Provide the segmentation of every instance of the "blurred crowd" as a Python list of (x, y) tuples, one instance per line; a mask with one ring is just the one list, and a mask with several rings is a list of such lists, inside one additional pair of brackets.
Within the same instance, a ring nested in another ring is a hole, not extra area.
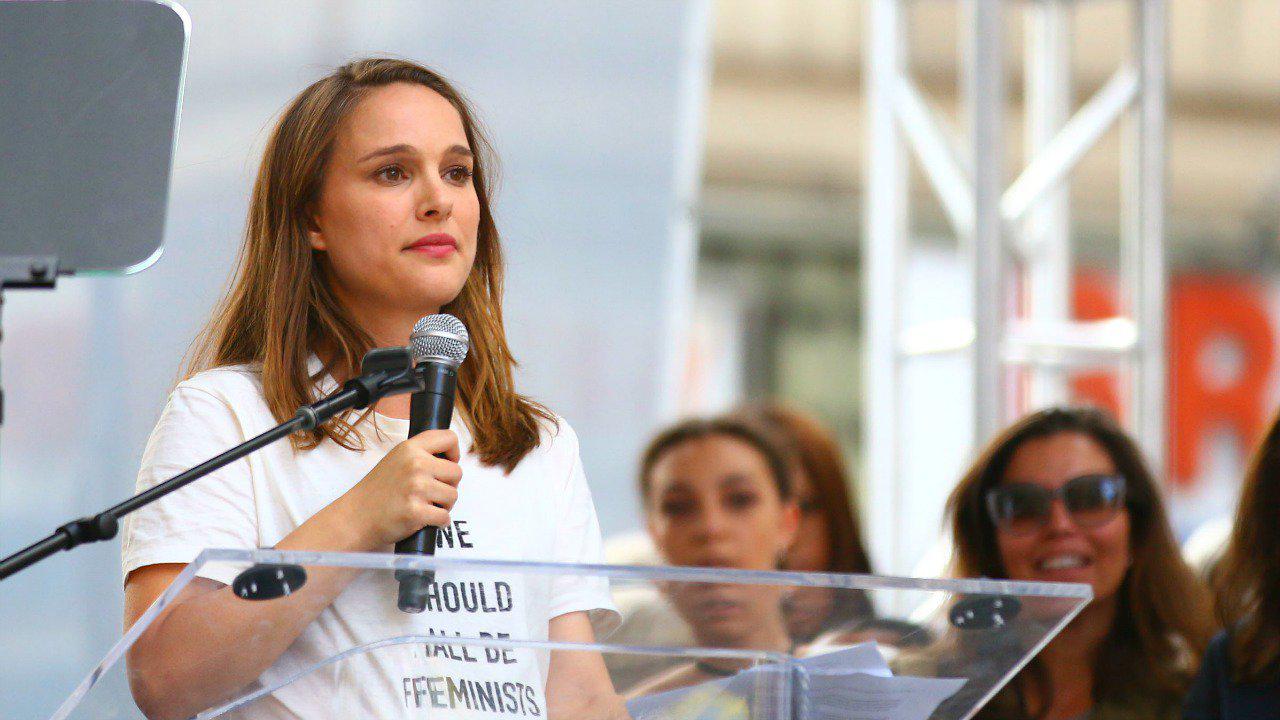
[[(977, 716), (984, 718), (1200, 718), (1277, 716), (1280, 700), (1280, 532), (1273, 517), (1280, 505), (1280, 417), (1273, 421), (1243, 480), (1239, 506), (1227, 546), (1190, 564), (1175, 540), (1157, 482), (1135, 441), (1106, 413), (1090, 407), (1055, 407), (1026, 415), (992, 439), (958, 480), (947, 501), (952, 577), (1085, 583), (1094, 598)], [(841, 450), (832, 433), (806, 413), (777, 404), (754, 404), (721, 415), (687, 419), (656, 433), (641, 456), (638, 481), (650, 543), (621, 559), (678, 566), (873, 574)], [(870, 591), (840, 592), (827, 586), (770, 590), (768, 585), (690, 584), (678, 590), (627, 589), (616, 598), (626, 620), (612, 639), (640, 644), (749, 649), (803, 655), (870, 640), (901, 662), (935, 662), (935, 673), (946, 673), (946, 663), (980, 662), (957, 648), (928, 660), (933, 633), (928, 624), (882, 611)], [(742, 660), (707, 660), (683, 663), (634, 655), (614, 661), (614, 677), (634, 696), (673, 689), (728, 676), (741, 669)]]

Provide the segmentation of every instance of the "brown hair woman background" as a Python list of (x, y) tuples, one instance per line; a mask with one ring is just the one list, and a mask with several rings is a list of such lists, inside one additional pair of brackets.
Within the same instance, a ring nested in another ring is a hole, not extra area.
[(1200, 673), (1188, 697), (1184, 715), (1188, 720), (1219, 720), (1280, 718), (1280, 415), (1276, 416), (1253, 455), (1242, 488), (1232, 533), (1226, 552), (1212, 574), (1218, 615), (1226, 630), (1212, 640)]
[(1089, 408), (1050, 408), (1020, 419), (988, 444), (963, 477), (947, 502), (955, 545), (955, 575), (1023, 580), (1089, 582), (1095, 598), (978, 716), (984, 718), (1106, 719), (1175, 717), (1212, 630), (1208, 594), (1180, 556), (1154, 480), (1135, 443), (1105, 413)]

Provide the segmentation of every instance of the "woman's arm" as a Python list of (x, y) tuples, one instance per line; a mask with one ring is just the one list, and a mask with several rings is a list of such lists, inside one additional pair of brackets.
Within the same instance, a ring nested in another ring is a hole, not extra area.
[[(546, 691), (549, 720), (616, 720), (629, 718), (623, 700), (615, 690), (600, 653), (593, 650), (570, 651), (558, 650), (552, 652)], [(585, 643), (595, 643), (594, 635), (587, 612), (579, 611), (557, 616), (550, 621), (549, 636), (550, 641)]]
[[(308, 582), (294, 594), (269, 601), (247, 602), (235, 596), (230, 587), (199, 577), (154, 622), (127, 653), (130, 686), (136, 702), (149, 718), (187, 717), (232, 698), (259, 677), (360, 572), (353, 569), (317, 567), (308, 569)], [(427, 525), (445, 526), (457, 497), (457, 486), (461, 478), (457, 438), (453, 431), (426, 431), (398, 445), (352, 489), (303, 523), (274, 547), (280, 550), (350, 551), (389, 550), (393, 543)], [(125, 626), (131, 626), (182, 570), (181, 564), (155, 564), (132, 571), (126, 581)]]

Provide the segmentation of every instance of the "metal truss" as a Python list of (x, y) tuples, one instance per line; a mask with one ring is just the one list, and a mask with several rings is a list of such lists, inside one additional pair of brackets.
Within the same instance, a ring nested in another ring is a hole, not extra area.
[[(961, 57), (962, 133), (936, 114), (912, 78), (906, 60), (908, 1), (869, 0), (870, 35), (866, 53), (869, 124), (865, 203), (866, 370), (865, 435), (872, 505), (893, 518), (901, 491), (902, 367), (915, 356), (968, 351), (972, 358), (972, 425), (974, 442), (980, 445), (1016, 416), (1032, 408), (1067, 400), (1069, 370), (1086, 366), (1128, 367), (1128, 423), (1159, 471), (1165, 459), (1165, 269), (1163, 260), (1166, 0), (1125, 0), (1131, 7), (1132, 44), (1130, 56), (1098, 91), (1071, 115), (1071, 0), (969, 0), (965, 1)], [(1121, 299), (1124, 317), (1100, 322), (1073, 321), (1070, 316), (1071, 264), (1067, 176), (1085, 154), (1118, 121), (1122, 135)], [(909, 235), (908, 152), (914, 155), (956, 234), (972, 279), (972, 316), (930, 328), (903, 328), (901, 309)], [(1005, 93), (1003, 13), (1009, 7), (1026, 13), (1025, 74), (1026, 164), (1010, 185), (1004, 187)], [(1028, 379), (1023, 392), (1013, 393), (1010, 369), (1021, 368)]]

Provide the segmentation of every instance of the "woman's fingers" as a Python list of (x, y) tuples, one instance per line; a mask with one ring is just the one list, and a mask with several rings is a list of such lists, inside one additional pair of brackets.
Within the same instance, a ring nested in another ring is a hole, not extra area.
[(458, 438), (455, 432), (451, 430), (426, 430), (407, 440), (406, 444), (418, 450), (424, 451), (431, 456), (441, 455), (446, 459), (456, 463), (460, 458)]
[(435, 477), (427, 476), (416, 478), (411, 485), (411, 492), (414, 498), (420, 499), (447, 509), (452, 507), (456, 503), (458, 496), (458, 491), (456, 487)]

